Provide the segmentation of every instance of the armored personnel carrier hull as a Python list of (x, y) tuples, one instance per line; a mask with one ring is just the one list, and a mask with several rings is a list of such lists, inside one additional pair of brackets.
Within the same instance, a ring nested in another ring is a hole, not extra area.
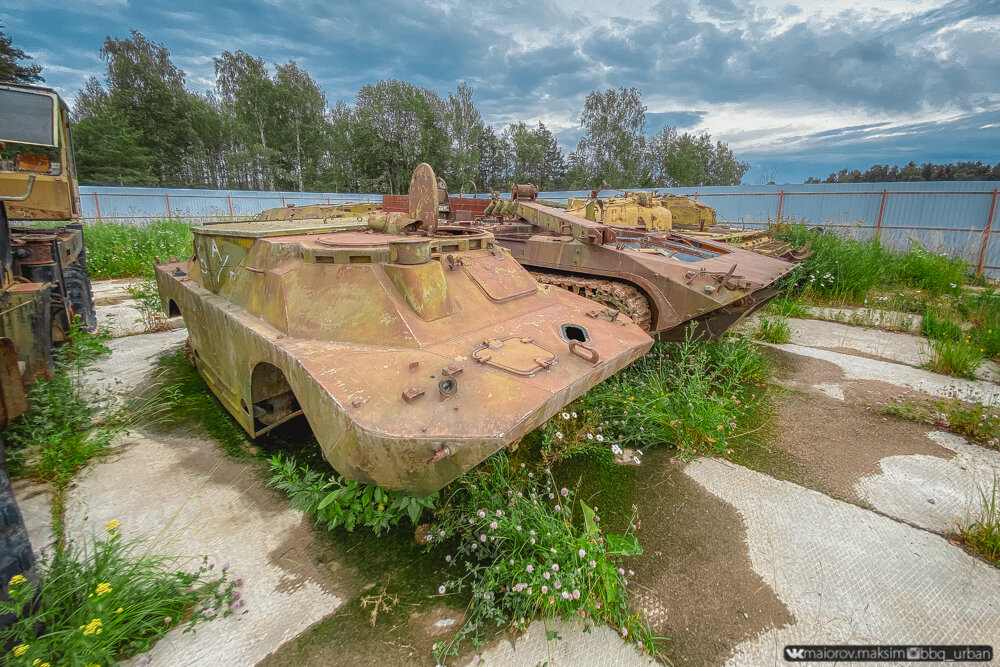
[(190, 261), (157, 265), (156, 275), (165, 312), (183, 315), (190, 337), (191, 357), (213, 392), (248, 433), (255, 437), (298, 415), (305, 415), (331, 465), (344, 476), (419, 495), (431, 493), (530, 431), (593, 386), (626, 366), (650, 348), (652, 339), (627, 318), (560, 289), (539, 284), (483, 229), (437, 226), (437, 202), (415, 201), (414, 218), (403, 214), (376, 214), (359, 218), (323, 218), (322, 208), (297, 207), (293, 221), (265, 212), (259, 221), (208, 225), (194, 229), (196, 256)]

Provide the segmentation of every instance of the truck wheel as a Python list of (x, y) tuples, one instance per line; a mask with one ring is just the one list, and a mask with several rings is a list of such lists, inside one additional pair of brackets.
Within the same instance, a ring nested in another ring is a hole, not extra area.
[(96, 312), (90, 278), (85, 267), (79, 264), (72, 264), (63, 268), (63, 274), (65, 282), (65, 293), (73, 309), (74, 314), (80, 317), (80, 327), (87, 332), (92, 332), (96, 330), (97, 324)]

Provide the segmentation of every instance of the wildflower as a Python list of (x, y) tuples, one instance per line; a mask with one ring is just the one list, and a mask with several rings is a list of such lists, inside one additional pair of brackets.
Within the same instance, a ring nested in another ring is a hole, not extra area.
[(172, 618), (168, 616), (169, 617), (165, 617), (163, 623), (165, 624), (169, 624), (172, 622)]
[(554, 571), (558, 571), (559, 569), (559, 565), (556, 563), (555, 562), (552, 566), (552, 570)]
[(555, 436), (559, 439), (563, 439), (563, 435), (561, 432), (557, 431), (556, 433), (555, 431)]
[(547, 571), (545, 571), (542, 576), (547, 580), (550, 580), (551, 576), (551, 573)]
[(578, 556), (583, 559), (586, 555), (586, 551), (585, 550), (581, 548), (578, 552)]
[(496, 510), (496, 513), (495, 513), (497, 517), (501, 517), (503, 514), (504, 513), (500, 510)]
[(485, 518), (485, 511), (481, 509), (477, 512), (477, 515), (481, 518)]
[(150, 658), (149, 660), (148, 656), (143, 655), (138, 659), (137, 663), (138, 667), (146, 667), (150, 662)]
[(13, 653), (15, 657), (19, 657), (25, 653), (28, 649), (30, 645), (25, 644), (21, 644), (16, 646), (12, 649), (12, 653)]
[(490, 523), (490, 527), (492, 530), (496, 530), (498, 526), (498, 524), (495, 520)]
[(555, 548), (550, 548), (550, 552), (554, 554), (558, 552), (557, 551)]
[(480, 662), (480, 658), (481, 659), (479, 654), (475, 654), (473, 657), (472, 661), (474, 665), (476, 665)]
[(548, 586), (544, 585), (541, 588), (542, 595), (543, 594), (547, 594), (548, 592)]
[(534, 545), (536, 543), (536, 539), (533, 537), (531, 538), (530, 539), (530, 543)]
[(19, 574), (13, 576), (10, 580), (8, 585), (11, 587), (24, 583), (27, 581), (25, 577)]
[(210, 570), (214, 569), (215, 565), (214, 562), (208, 564), (208, 569)]
[(561, 415), (564, 420), (569, 420), (570, 418), (570, 414), (567, 412), (563, 412)]
[(119, 607), (115, 612), (116, 614), (120, 614), (123, 612), (123, 608), (121, 607)]
[(561, 510), (561, 506), (557, 504), (558, 505), (555, 505), (554, 509), (556, 512), (560, 512)]
[(244, 581), (242, 577), (237, 577), (233, 582), (235, 586), (239, 586), (243, 585)]
[(230, 568), (230, 564), (229, 562), (225, 562), (222, 567), (222, 571), (228, 571)]
[(570, 592), (564, 591), (561, 594), (561, 596), (565, 599), (569, 599), (571, 596)]
[(88, 636), (100, 632), (101, 626), (101, 619), (94, 619), (85, 626), (79, 626), (83, 631), (84, 636)]
[(480, 541), (485, 543), (487, 541), (487, 537), (485, 534), (481, 534), (479, 540), (480, 538)]
[(589, 563), (589, 564), (591, 568), (595, 568), (597, 563), (596, 562), (595, 560), (591, 560)]
[(96, 588), (95, 593), (98, 597), (104, 594), (108, 593), (112, 591), (110, 584), (105, 582), (106, 583), (100, 583)]
[(534, 569), (533, 565), (529, 564), (526, 567), (526, 572), (531, 573), (533, 573)]
[(632, 576), (636, 573), (632, 570), (630, 569), (628, 570), (629, 576)]
[(530, 530), (529, 533), (529, 534), (533, 536), (537, 534), (536, 533), (534, 530)]
[(643, 642), (640, 640), (638, 641), (637, 642), (637, 648), (641, 650), (642, 650), (643, 646)]
[(207, 608), (209, 609), (205, 609), (202, 613), (203, 615), (206, 619), (211, 618), (216, 614), (215, 610), (211, 608)]
[(573, 418), (577, 418), (577, 413), (575, 412), (573, 412), (571, 413)]
[(438, 593), (441, 595), (445, 594), (446, 590), (446, 588), (444, 585), (440, 585), (438, 589)]
[(105, 528), (107, 533), (113, 533), (119, 530), (120, 526), (120, 521), (117, 519), (113, 519), (105, 523)]
[(719, 430), (723, 430), (724, 426), (722, 424), (718, 424), (720, 425), (717, 425), (717, 429)]
[(734, 422), (730, 422), (730, 427), (732, 428), (736, 428), (737, 424)]
[(621, 633), (622, 637), (627, 637), (628, 633), (628, 632), (627, 628), (623, 626), (621, 629)]
[(579, 599), (581, 596), (581, 592), (577, 589), (572, 590), (572, 595), (573, 599)]
[(560, 492), (563, 498), (568, 497), (569, 493), (569, 491), (567, 488), (563, 487)]
[(445, 559), (447, 563), (450, 563), (452, 559), (452, 556), (450, 555), (446, 555)]
[(587, 433), (586, 436), (588, 440), (593, 440), (594, 438), (594, 437), (592, 433)]
[(478, 548), (478, 544), (474, 542), (473, 542), (470, 547), (472, 550), (476, 550)]
[(558, 590), (559, 589), (561, 589), (561, 582), (557, 581), (554, 583), (554, 587)]

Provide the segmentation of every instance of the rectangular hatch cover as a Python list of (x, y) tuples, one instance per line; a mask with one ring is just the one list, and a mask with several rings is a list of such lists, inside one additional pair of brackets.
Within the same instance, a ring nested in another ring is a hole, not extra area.
[(528, 272), (505, 253), (496, 254), (472, 260), (463, 259), (462, 265), (466, 272), (486, 294), (491, 300), (501, 303), (536, 292), (537, 285)]
[(557, 360), (557, 356), (537, 344), (530, 338), (523, 338), (514, 336), (503, 339), (492, 338), (484, 341), (482, 347), (476, 350), (472, 355), (476, 362), (492, 366), (522, 376), (533, 376), (537, 371), (550, 368)]

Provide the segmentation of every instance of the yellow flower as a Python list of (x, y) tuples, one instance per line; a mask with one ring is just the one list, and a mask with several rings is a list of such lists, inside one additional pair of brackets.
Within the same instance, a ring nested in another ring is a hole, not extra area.
[(42, 664), (38, 667), (51, 667), (51, 664), (47, 662), (43, 663), (40, 663)]
[(91, 621), (86, 627), (82, 626), (84, 636), (91, 635), (100, 632), (101, 623), (101, 619), (97, 618)]
[(99, 596), (111, 592), (112, 588), (109, 583), (99, 583), (95, 591), (96, 595)]
[(9, 586), (15, 586), (26, 582), (26, 578), (19, 573), (11, 578), (9, 582)]
[(123, 612), (123, 608), (121, 607), (119, 607), (116, 611), (116, 612), (114, 613), (119, 614)]
[(105, 528), (108, 533), (112, 533), (120, 529), (120, 523), (118, 519), (114, 519), (109, 521), (105, 524)]
[(29, 645), (25, 644), (21, 644), (16, 646), (12, 650), (12, 652), (15, 657), (19, 657), (25, 653), (28, 649)]

